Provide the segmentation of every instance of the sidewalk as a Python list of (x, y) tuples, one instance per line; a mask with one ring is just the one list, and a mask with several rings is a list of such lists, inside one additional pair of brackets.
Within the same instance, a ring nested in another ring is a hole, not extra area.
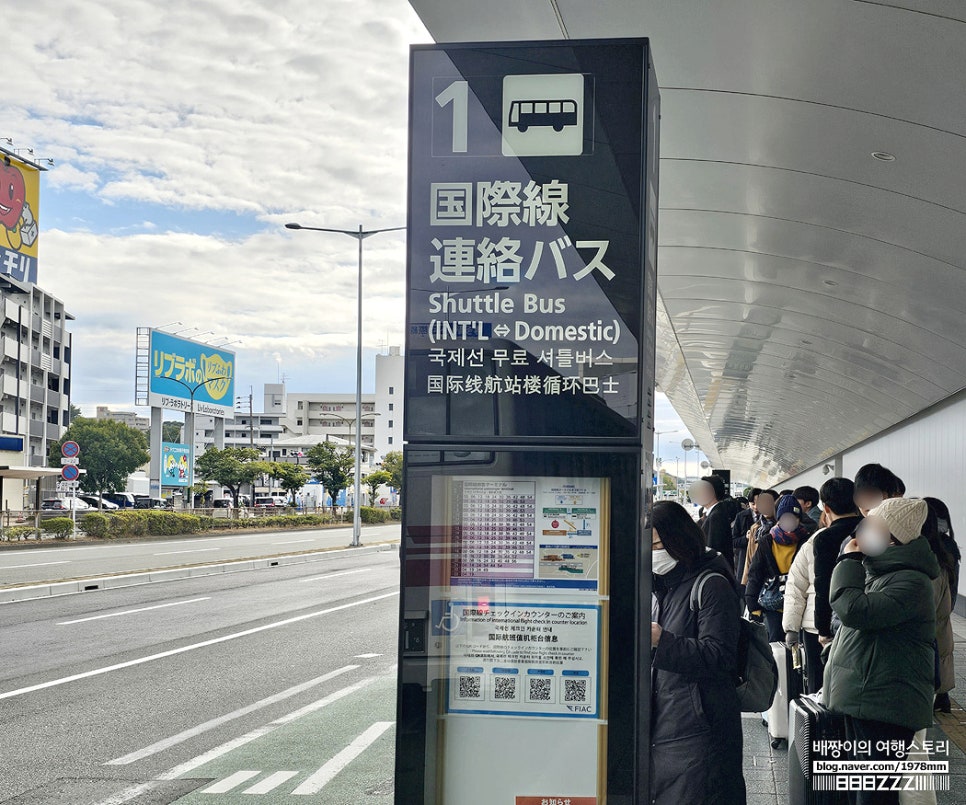
[[(966, 681), (966, 619), (952, 615), (955, 644), (956, 687), (951, 693), (953, 711), (951, 715), (937, 714), (937, 721), (929, 732), (929, 738), (935, 741), (949, 740), (949, 758), (933, 757), (932, 760), (948, 760), (950, 765), (950, 790), (937, 792), (937, 805), (966, 805)], [(788, 754), (785, 745), (776, 751), (771, 748), (766, 729), (757, 714), (745, 714), (743, 726), (745, 767), (744, 772), (748, 795), (748, 805), (785, 805), (788, 801)]]

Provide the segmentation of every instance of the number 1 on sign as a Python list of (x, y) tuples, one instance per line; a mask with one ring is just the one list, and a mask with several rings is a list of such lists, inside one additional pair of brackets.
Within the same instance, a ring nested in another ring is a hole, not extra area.
[(459, 80), (453, 82), (436, 96), (435, 100), (441, 108), (452, 102), (453, 110), (452, 139), (452, 153), (463, 153), (467, 152), (468, 128), (468, 82), (464, 80)]

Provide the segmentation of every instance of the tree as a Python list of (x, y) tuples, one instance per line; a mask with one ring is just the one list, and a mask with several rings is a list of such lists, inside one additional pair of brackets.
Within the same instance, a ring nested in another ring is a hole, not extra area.
[(60, 466), (61, 446), (67, 440), (76, 441), (80, 447), (79, 467), (87, 472), (80, 475), (80, 488), (86, 492), (98, 495), (125, 490), (128, 475), (150, 460), (147, 441), (143, 433), (121, 422), (80, 417), (73, 421), (61, 440), (50, 445), (48, 460), (49, 466)]
[(337, 498), (340, 492), (348, 487), (354, 465), (353, 448), (349, 447), (338, 447), (328, 442), (320, 442), (309, 449), (306, 456), (307, 463), (315, 477), (331, 497), (333, 513), (335, 512)]
[(382, 469), (388, 472), (391, 477), (389, 484), (401, 493), (403, 485), (403, 454), (399, 451), (390, 451), (385, 454), (381, 463)]
[(78, 418), (82, 416), (81, 409), (77, 406), (75, 404), (71, 403), (69, 407), (68, 420), (70, 425)]
[(369, 492), (369, 505), (372, 507), (375, 503), (379, 487), (390, 482), (392, 478), (391, 474), (384, 470), (375, 470), (367, 475), (363, 481)]
[(238, 498), (242, 484), (253, 483), (257, 476), (268, 472), (270, 468), (269, 464), (260, 460), (261, 456), (259, 449), (251, 448), (229, 447), (222, 449), (211, 447), (195, 461), (196, 473), (201, 479), (213, 481), (229, 489), (233, 499), (234, 506), (238, 508)]
[(273, 462), (268, 475), (277, 480), (282, 488), (290, 494), (292, 505), (296, 505), (295, 495), (308, 481), (310, 477), (308, 471), (302, 466), (285, 462)]
[(164, 421), (162, 424), (162, 442), (179, 443), (180, 441), (183, 423), (176, 421)]

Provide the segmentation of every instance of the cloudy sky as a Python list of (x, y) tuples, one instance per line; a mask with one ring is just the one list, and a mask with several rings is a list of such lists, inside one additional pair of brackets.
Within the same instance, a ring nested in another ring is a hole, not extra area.
[[(283, 230), (284, 222), (343, 228), (405, 225), (408, 47), (432, 40), (406, 0), (172, 0), (160, 6), (152, 0), (36, 0), (18, 7), (16, 33), (7, 38), (4, 113), (0, 136), (56, 163), (41, 179), (39, 285), (65, 301), (74, 321), (73, 399), (88, 414), (98, 404), (133, 409), (135, 328), (179, 321), (199, 332), (236, 340), (238, 393), (284, 377), (290, 390), (336, 392), (354, 389), (356, 241), (344, 236)], [(404, 233), (390, 233), (366, 240), (364, 292), (365, 388), (372, 389), (372, 356), (388, 344), (401, 344), (404, 327)], [(657, 428), (680, 431), (662, 438), (665, 466), (673, 472), (677, 444), (689, 434), (661, 395)]]

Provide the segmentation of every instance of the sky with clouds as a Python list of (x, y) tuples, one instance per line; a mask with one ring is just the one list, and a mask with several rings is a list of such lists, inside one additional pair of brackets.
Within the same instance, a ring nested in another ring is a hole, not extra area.
[[(237, 341), (237, 391), (242, 393), (283, 376), (290, 391), (342, 392), (354, 389), (356, 241), (341, 235), (285, 231), (284, 222), (340, 228), (404, 226), (406, 205), (408, 54), (410, 44), (432, 41), (406, 0), (171, 0), (163, 5), (147, 0), (36, 0), (18, 8), (17, 34), (7, 38), (4, 116), (0, 136), (55, 163), (41, 178), (39, 285), (62, 300), (74, 317), (73, 399), (88, 414), (98, 404), (133, 409), (135, 329), (180, 321), (185, 326)], [(365, 389), (372, 388), (372, 356), (389, 344), (401, 344), (404, 328), (405, 240), (402, 231), (365, 240), (364, 309)], [(678, 432), (661, 437), (665, 467), (672, 471), (686, 427), (659, 394), (657, 429)]]

